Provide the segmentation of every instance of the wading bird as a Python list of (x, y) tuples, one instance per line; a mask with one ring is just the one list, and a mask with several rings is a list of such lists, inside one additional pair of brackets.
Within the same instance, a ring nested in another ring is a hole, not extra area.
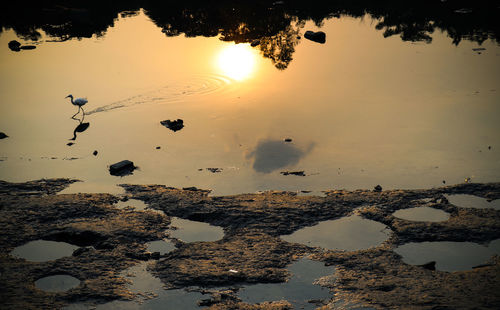
[(82, 106), (86, 104), (89, 101), (85, 98), (78, 98), (74, 100), (73, 95), (69, 95), (64, 98), (71, 98), (71, 103), (74, 105), (79, 107), (78, 111), (72, 117), (72, 118), (77, 115), (80, 111), (80, 109), (82, 110), (85, 115), (85, 113), (83, 110)]

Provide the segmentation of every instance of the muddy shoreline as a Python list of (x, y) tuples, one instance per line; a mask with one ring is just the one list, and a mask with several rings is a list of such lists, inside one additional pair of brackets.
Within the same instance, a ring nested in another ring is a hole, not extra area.
[[(310, 253), (314, 259), (336, 267), (335, 276), (323, 278), (320, 284), (331, 289), (331, 299), (323, 302), (323, 309), (334, 309), (343, 304), (356, 304), (378, 309), (391, 308), (445, 309), (476, 308), (489, 309), (500, 308), (500, 258), (496, 256), (482, 266), (469, 271), (445, 272), (406, 264), (392, 249), (403, 243), (429, 241), (468, 241), (485, 244), (500, 237), (500, 210), (459, 208), (449, 203), (444, 194), (471, 194), (489, 199), (500, 199), (500, 183), (477, 184), (471, 183), (424, 190), (351, 191), (333, 190), (326, 192), (326, 196), (299, 196), (291, 192), (269, 192), (218, 197), (210, 197), (208, 191), (193, 188), (177, 189), (160, 185), (121, 185), (127, 193), (120, 197), (108, 194), (56, 194), (77, 180), (51, 179), (19, 183), (0, 182), (0, 223), (2, 230), (0, 237), (0, 298), (3, 302), (2, 309), (55, 309), (73, 303), (88, 303), (99, 304), (114, 300), (132, 300), (138, 296), (127, 289), (127, 281), (119, 274), (142, 261), (150, 261), (149, 270), (169, 288), (197, 287), (207, 298), (203, 304), (214, 309), (240, 308), (245, 309), (285, 309), (291, 307), (286, 301), (253, 305), (242, 303), (236, 295), (237, 288), (250, 283), (276, 283), (286, 281), (290, 276), (285, 266)], [(327, 250), (283, 241), (279, 237), (326, 220), (337, 219), (353, 213), (386, 224), (392, 231), (391, 237), (378, 247), (352, 252)], [(175, 251), (159, 256), (146, 251), (146, 242), (169, 237), (167, 230), (172, 216), (221, 226), (224, 230), (224, 238), (218, 241), (185, 243), (179, 240), (171, 240), (178, 246)], [(63, 241), (83, 247), (70, 256), (47, 262), (35, 263), (8, 255), (16, 247), (36, 239)], [(450, 213), (450, 218), (442, 222), (414, 222), (396, 218), (391, 214), (397, 210), (425, 205)], [(66, 292), (48, 293), (37, 289), (34, 284), (38, 278), (56, 274), (68, 274), (81, 280), (81, 285)], [(155, 210), (138, 211), (112, 206), (121, 199), (139, 199)]]

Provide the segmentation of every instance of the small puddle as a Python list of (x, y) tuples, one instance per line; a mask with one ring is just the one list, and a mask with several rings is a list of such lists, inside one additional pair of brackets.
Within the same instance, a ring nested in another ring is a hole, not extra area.
[(500, 210), (500, 199), (494, 200), (490, 202), (486, 199), (474, 195), (462, 194), (455, 194), (453, 195), (444, 195), (448, 200), (452, 204), (458, 207), (467, 208), (477, 208), (481, 209), (486, 208), (490, 208)]
[(154, 253), (155, 252), (159, 252), (161, 256), (162, 255), (172, 251), (175, 249), (175, 245), (171, 242), (167, 240), (155, 240), (157, 241), (148, 242), (147, 245), (147, 251)]
[(450, 215), (446, 212), (441, 210), (429, 207), (417, 207), (413, 208), (405, 209), (395, 211), (392, 215), (398, 218), (411, 221), (418, 221), (439, 222), (448, 220)]
[(292, 277), (286, 283), (279, 283), (259, 284), (247, 286), (241, 289), (238, 296), (245, 302), (250, 303), (259, 303), (267, 301), (278, 301), (284, 299), (288, 301), (293, 305), (294, 309), (315, 309), (317, 305), (308, 301), (317, 301), (332, 298), (329, 290), (313, 283), (317, 279), (324, 276), (331, 275), (335, 272), (335, 268), (331, 266), (327, 267), (321, 262), (313, 261), (307, 258), (303, 258), (289, 266), (288, 270), (292, 273)]
[(79, 286), (80, 282), (77, 278), (67, 275), (54, 275), (52, 276), (48, 276), (35, 281), (35, 286), (40, 289), (49, 292), (63, 292)]
[(365, 219), (357, 215), (352, 215), (341, 219), (324, 221), (314, 226), (301, 229), (289, 235), (280, 237), (287, 242), (300, 243), (310, 246), (319, 247), (330, 249), (352, 251), (365, 249), (379, 245), (389, 238), (391, 230), (385, 225), (375, 221)]
[(160, 279), (153, 276), (147, 270), (148, 262), (143, 262), (126, 270), (122, 275), (132, 282), (129, 287), (132, 292), (142, 294), (142, 296), (149, 296), (133, 301), (115, 301), (97, 306), (97, 309), (147, 309), (151, 310), (162, 309), (172, 310), (185, 309), (200, 309), (198, 306), (198, 301), (203, 298), (203, 294), (196, 292), (191, 292), (181, 289), (167, 290), (163, 289), (163, 284)]
[(492, 251), (497, 255), (500, 255), (500, 239), (496, 239), (496, 240), (491, 241), (488, 246), (488, 248)]
[(74, 250), (78, 249), (80, 247), (63, 242), (59, 242), (43, 240), (35, 240), (27, 243), (21, 246), (15, 248), (11, 253), (13, 256), (25, 259), (29, 261), (38, 262), (42, 262), (54, 260), (67, 256), (71, 256)]
[(148, 205), (141, 200), (135, 199), (129, 199), (126, 201), (118, 201), (118, 202), (114, 204), (114, 206), (120, 209), (124, 209), (130, 207), (134, 208), (135, 210), (142, 211), (146, 210), (148, 207)]
[(214, 241), (222, 239), (224, 235), (224, 230), (220, 227), (211, 225), (207, 223), (188, 220), (182, 219), (176, 217), (172, 217), (171, 222), (171, 227), (178, 228), (174, 230), (170, 230), (170, 237), (176, 238), (185, 242), (208, 241)]
[(452, 272), (453, 271), (460, 271), (469, 270), (473, 267), (483, 264), (495, 254), (494, 249), (499, 240), (492, 241), (493, 245), (488, 247), (469, 242), (432, 242), (410, 243), (397, 247), (394, 251), (403, 257), (403, 261), (408, 264), (415, 265), (420, 265), (435, 261), (437, 270)]

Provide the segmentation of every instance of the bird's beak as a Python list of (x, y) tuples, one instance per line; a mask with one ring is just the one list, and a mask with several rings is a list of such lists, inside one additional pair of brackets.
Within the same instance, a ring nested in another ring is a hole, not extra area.
[(65, 97), (66, 98), (70, 97), (69, 96), (69, 95)]

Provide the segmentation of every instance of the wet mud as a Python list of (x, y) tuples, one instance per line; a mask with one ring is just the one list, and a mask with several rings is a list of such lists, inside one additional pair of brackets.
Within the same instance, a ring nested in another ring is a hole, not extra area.
[[(477, 268), (456, 272), (446, 272), (404, 263), (401, 256), (393, 251), (397, 246), (411, 242), (436, 241), (466, 241), (486, 244), (500, 237), (500, 211), (493, 209), (460, 208), (449, 203), (444, 194), (471, 194), (489, 199), (500, 199), (500, 183), (480, 184), (471, 183), (424, 190), (361, 190), (353, 191), (335, 190), (327, 191), (325, 196), (300, 196), (291, 192), (270, 192), (219, 197), (209, 197), (209, 191), (193, 188), (179, 189), (158, 185), (123, 185), (126, 198), (142, 200), (152, 209), (163, 212), (117, 208), (114, 204), (124, 198), (108, 194), (57, 194), (76, 180), (53, 179), (18, 183), (0, 182), (0, 298), (4, 309), (56, 309), (72, 303), (99, 304), (115, 300), (133, 300), (138, 297), (126, 287), (128, 280), (122, 276), (123, 271), (144, 261), (152, 261), (147, 269), (168, 288), (193, 288), (208, 297), (198, 304), (211, 309), (291, 309), (291, 304), (285, 300), (252, 305), (242, 302), (237, 293), (244, 285), (259, 283), (281, 283), (292, 277), (286, 266), (311, 253), (311, 258), (336, 268), (335, 274), (319, 279), (319, 284), (331, 290), (331, 299), (322, 301), (321, 309), (334, 309), (349, 304), (380, 309), (415, 308), (419, 309), (500, 308), (500, 257), (494, 256)], [(279, 237), (290, 234), (302, 228), (315, 225), (322, 221), (338, 219), (353, 214), (385, 224), (392, 230), (391, 237), (379, 246), (359, 251), (328, 250), (285, 241)], [(31, 262), (8, 254), (16, 247), (39, 239), (65, 242), (80, 246), (72, 255), (46, 262)], [(219, 226), (224, 229), (224, 237), (218, 241), (186, 243), (170, 236), (169, 225), (173, 216)], [(450, 219), (440, 222), (416, 222), (393, 217), (396, 210), (425, 206), (449, 212)], [(52, 275), (69, 275), (81, 281), (79, 286), (63, 292), (47, 292), (36, 288), (35, 281)], [(160, 255), (147, 252), (147, 242), (170, 239), (176, 246), (175, 250)]]

